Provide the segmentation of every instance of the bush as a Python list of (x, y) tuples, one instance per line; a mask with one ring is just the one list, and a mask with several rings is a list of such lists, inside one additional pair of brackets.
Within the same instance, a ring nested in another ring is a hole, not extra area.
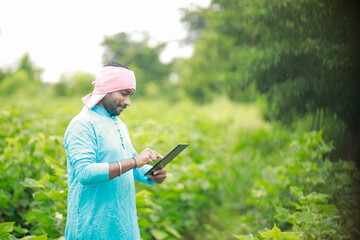
[[(345, 239), (352, 233), (356, 234), (358, 216), (351, 210), (359, 207), (355, 184), (357, 172), (353, 165), (345, 162), (332, 162), (326, 159), (332, 148), (331, 144), (323, 143), (321, 132), (311, 132), (299, 137), (277, 126), (262, 121), (255, 106), (232, 103), (224, 97), (216, 102), (200, 106), (188, 101), (172, 104), (161, 101), (138, 100), (120, 116), (128, 127), (134, 147), (139, 151), (149, 146), (164, 155), (179, 142), (187, 142), (191, 145), (167, 167), (168, 178), (162, 185), (150, 186), (136, 183), (137, 206), (141, 236), (145, 239), (233, 239), (232, 233), (253, 233), (275, 224), (286, 233), (297, 226), (299, 233), (305, 232), (307, 216), (318, 216), (327, 221), (315, 222), (316, 227), (325, 229), (333, 224), (338, 226), (330, 229), (332, 235), (326, 233), (328, 237), (336, 236)], [(37, 236), (41, 239), (58, 239), (63, 237), (66, 218), (66, 199), (67, 193), (66, 160), (62, 137), (69, 122), (84, 106), (79, 98), (44, 99), (40, 98), (31, 100), (18, 98), (13, 102), (0, 101), (3, 105), (0, 111), (0, 220), (0, 237), (15, 239), (27, 236)], [(306, 203), (302, 201), (312, 197), (323, 202)], [(265, 232), (277, 233), (277, 227)], [(19, 109), (27, 109), (26, 115)], [(326, 212), (316, 212), (320, 209)]]
[(73, 73), (65, 73), (61, 76), (60, 81), (53, 85), (55, 95), (58, 96), (84, 96), (92, 92), (93, 91), (93, 87), (91, 83), (95, 80), (95, 76), (89, 73), (80, 72), (77, 72)]
[(36, 95), (36, 93), (40, 92), (42, 87), (41, 82), (37, 81), (33, 81), (25, 70), (19, 70), (15, 72), (15, 73), (7, 75), (0, 83), (0, 96), (11, 96), (15, 95), (17, 96), (21, 95), (28, 96)]

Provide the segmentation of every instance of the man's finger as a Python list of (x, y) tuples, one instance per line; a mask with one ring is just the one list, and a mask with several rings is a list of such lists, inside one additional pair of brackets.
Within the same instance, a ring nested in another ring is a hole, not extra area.
[(159, 178), (166, 177), (166, 173), (159, 173), (155, 175), (154, 176), (154, 177)]
[(166, 170), (164, 169), (161, 169), (154, 171), (153, 175), (166, 174)]
[(163, 158), (162, 155), (157, 152), (153, 150), (152, 149), (151, 155), (155, 157), (156, 159)]
[(159, 175), (153, 176), (154, 181), (164, 181), (166, 178), (166, 174), (163, 174)]
[(157, 176), (153, 178), (153, 182), (154, 181), (158, 183), (158, 182), (162, 182), (167, 178), (165, 177), (158, 178)]

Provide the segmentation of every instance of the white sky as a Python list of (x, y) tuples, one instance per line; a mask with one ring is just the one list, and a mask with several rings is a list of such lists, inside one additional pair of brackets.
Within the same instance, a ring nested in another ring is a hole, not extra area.
[[(43, 81), (53, 82), (57, 81), (63, 72), (74, 71), (82, 71), (97, 74), (102, 62), (102, 55), (104, 50), (100, 45), (105, 36), (109, 36), (121, 32), (147, 31), (153, 39), (163, 42), (182, 39), (187, 35), (183, 25), (180, 21), (181, 13), (179, 8), (186, 8), (192, 3), (202, 6), (209, 6), (210, 0), (111, 0), (0, 0), (0, 68), (10, 67), (26, 53), (28, 53), (37, 66), (45, 69), (42, 77)], [(177, 56), (189, 57), (192, 53), (191, 47), (181, 48), (176, 42), (172, 42), (161, 56), (161, 60), (165, 62), (170, 61), (172, 57)]]

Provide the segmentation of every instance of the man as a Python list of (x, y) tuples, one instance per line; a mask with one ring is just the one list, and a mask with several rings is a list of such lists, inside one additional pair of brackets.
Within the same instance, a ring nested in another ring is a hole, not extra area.
[(82, 98), (85, 105), (81, 112), (71, 121), (65, 133), (64, 143), (67, 156), (68, 182), (69, 189), (68, 196), (68, 208), (65, 238), (69, 240), (92, 239), (140, 239), (140, 235), (137, 220), (134, 180), (152, 185), (156, 183), (162, 183), (166, 177), (165, 169), (158, 170), (149, 178), (143, 175), (151, 168), (150, 164), (163, 156), (151, 149), (145, 149), (138, 156), (131, 143), (127, 127), (117, 116), (130, 105), (130, 97), (136, 89), (135, 73), (118, 63), (111, 63), (102, 68), (99, 75), (93, 83), (94, 87), (93, 93)]

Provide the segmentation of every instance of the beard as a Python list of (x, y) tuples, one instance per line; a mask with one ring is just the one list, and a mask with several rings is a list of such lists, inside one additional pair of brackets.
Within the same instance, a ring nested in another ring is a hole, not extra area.
[(107, 94), (102, 101), (104, 108), (108, 111), (111, 116), (117, 116), (121, 114), (122, 110), (123, 110), (127, 107), (126, 106), (116, 102), (116, 101), (112, 96), (111, 94)]

